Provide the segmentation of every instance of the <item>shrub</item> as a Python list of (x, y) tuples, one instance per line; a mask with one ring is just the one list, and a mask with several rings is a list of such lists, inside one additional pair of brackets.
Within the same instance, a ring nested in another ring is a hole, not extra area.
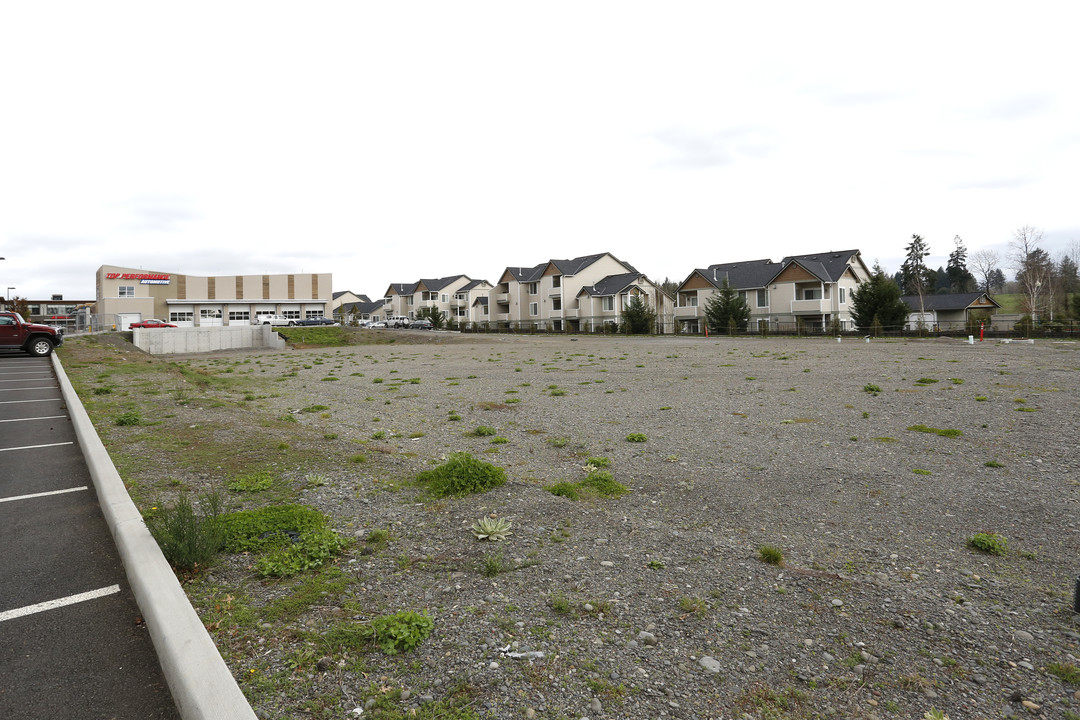
[(256, 471), (233, 478), (228, 484), (228, 489), (234, 492), (257, 492), (269, 489), (273, 485), (274, 477), (269, 471)]
[(782, 566), (784, 562), (783, 554), (781, 549), (773, 545), (763, 544), (758, 549), (758, 553), (759, 559), (768, 564), (778, 566)]
[(502, 551), (486, 555), (481, 562), (480, 569), (481, 573), (486, 577), (495, 577), (508, 569), (503, 557)]
[(501, 468), (477, 459), (465, 452), (451, 453), (447, 462), (431, 470), (421, 472), (416, 476), (418, 481), (427, 484), (432, 497), (462, 497), (471, 493), (484, 492), (507, 482), (505, 471)]
[(577, 484), (563, 481), (544, 488), (553, 495), (565, 497), (574, 501), (578, 500), (580, 496)]
[(497, 436), (491, 439), (491, 444), (505, 444), (509, 443), (509, 439), (505, 437), (501, 436)]
[(614, 480), (612, 473), (604, 470), (597, 470), (590, 473), (579, 485), (580, 488), (590, 490), (604, 497), (616, 497), (628, 492), (628, 488)]
[(434, 621), (429, 615), (408, 611), (403, 611), (393, 615), (376, 617), (371, 622), (371, 627), (375, 644), (387, 655), (395, 655), (402, 652), (408, 652), (414, 649), (427, 638), (434, 626)]
[(132, 426), (141, 424), (141, 416), (138, 410), (132, 410), (121, 414), (115, 419), (115, 424), (119, 426)]
[(222, 547), (225, 533), (220, 514), (222, 503), (221, 496), (214, 492), (200, 498), (200, 511), (198, 515), (187, 493), (181, 493), (173, 506), (149, 518), (147, 522), (148, 528), (171, 566), (179, 570), (190, 571), (210, 565)]
[(612, 464), (610, 459), (606, 457), (589, 457), (586, 464), (595, 468), (603, 468), (608, 467)]
[(481, 425), (476, 427), (472, 434), (479, 437), (492, 436), (496, 435), (496, 429), (490, 426)]
[(1002, 468), (1006, 466), (998, 461), (992, 460), (986, 462), (985, 465), (986, 467), (995, 468)]
[(873, 384), (865, 384), (863, 390), (863, 391), (875, 396), (879, 394), (881, 390), (880, 386)]
[(556, 593), (551, 596), (550, 601), (551, 607), (554, 612), (558, 614), (566, 614), (570, 612), (571, 606), (569, 601), (563, 593)]
[(643, 443), (647, 441), (647, 436), (642, 433), (631, 433), (626, 436), (626, 440), (629, 442), (639, 443)]
[(968, 546), (974, 549), (994, 555), (1005, 555), (1007, 552), (1007, 537), (991, 532), (989, 533), (976, 533), (968, 539)]
[(907, 430), (926, 433), (935, 434), (945, 437), (954, 438), (959, 437), (963, 435), (962, 431), (958, 429), (948, 428), (942, 429), (930, 427), (922, 424), (908, 426)]
[(347, 544), (328, 527), (325, 516), (313, 508), (303, 505), (277, 505), (228, 514), (222, 518), (225, 549), (231, 552), (252, 552), (260, 555), (255, 564), (256, 570), (264, 576), (287, 576), (320, 566)]

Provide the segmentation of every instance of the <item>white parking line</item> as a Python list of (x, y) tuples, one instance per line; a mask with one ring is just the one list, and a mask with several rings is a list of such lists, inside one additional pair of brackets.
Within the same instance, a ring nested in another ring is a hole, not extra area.
[(0, 503), (38, 498), (43, 497), (63, 494), (88, 490), (88, 486), (83, 486), (66, 489), (30, 494), (5, 498), (0, 498)]
[(69, 416), (64, 415), (59, 415), (55, 416), (45, 416), (35, 417), (19, 418), (0, 420), (0, 423), (20, 422), (24, 422), (36, 420), (65, 419)]
[(75, 444), (72, 440), (67, 442), (55, 443), (37, 445), (27, 446), (22, 446), (7, 448), (0, 448), (0, 452), (34, 449), (71, 445)]
[(56, 389), (60, 386), (56, 385), (53, 385), (51, 386), (32, 387), (14, 388), (0, 388), (0, 392), (15, 392), (27, 390), (33, 390)]
[(7, 611), (0, 613), (0, 622), (14, 619), (28, 615), (46, 611), (95, 599), (118, 593), (120, 590), (119, 585), (113, 585), (104, 588), (74, 595)]
[(40, 399), (31, 400), (9, 401), (0, 401), (0, 404), (14, 404), (25, 403), (42, 402), (59, 401), (63, 398), (59, 397), (54, 398)]

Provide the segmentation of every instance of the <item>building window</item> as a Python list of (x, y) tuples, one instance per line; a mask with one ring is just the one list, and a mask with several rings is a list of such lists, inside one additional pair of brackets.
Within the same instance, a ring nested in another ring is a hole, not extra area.
[(319, 318), (323, 316), (322, 311), (316, 310), (307, 310), (305, 313), (305, 317), (308, 319), (315, 318)]
[(768, 291), (763, 289), (757, 291), (757, 307), (761, 308), (768, 307)]
[(552, 278), (552, 288), (561, 288), (561, 275), (553, 275)]
[(250, 320), (250, 311), (229, 311), (229, 321), (246, 321)]
[(461, 318), (468, 317), (466, 308), (462, 307), (455, 308), (455, 316)]
[(485, 316), (489, 314), (489, 309), (488, 305), (483, 305), (481, 309), (481, 314)]
[(607, 296), (602, 298), (601, 299), (601, 307), (603, 311), (614, 311), (614, 296)]
[(530, 316), (538, 316), (538, 303), (534, 302), (529, 304), (529, 312)]
[(803, 300), (821, 300), (821, 292), (820, 288), (807, 288), (803, 290)]
[(538, 294), (538, 283), (534, 282), (529, 283), (528, 289), (529, 295), (534, 295)]
[(697, 307), (698, 303), (698, 296), (696, 292), (692, 293), (683, 293), (679, 295), (679, 299), (680, 307)]
[(171, 311), (169, 319), (170, 322), (194, 322), (194, 311)]
[(222, 317), (222, 313), (221, 309), (215, 309), (212, 308), (208, 309), (200, 309), (200, 319), (216, 319)]
[(846, 289), (840, 286), (839, 291), (839, 303), (844, 305), (846, 301), (845, 298), (846, 293), (845, 292)]
[(406, 296), (406, 305), (410, 307), (413, 305), (413, 297), (411, 294), (410, 296)]
[(282, 312), (283, 317), (290, 319), (300, 319), (300, 310), (288, 310)]
[(739, 292), (738, 290), (738, 295), (739, 299), (745, 302), (746, 301), (747, 295), (745, 290), (740, 290)]
[(552, 297), (552, 311), (562, 311), (561, 302), (561, 297), (557, 296)]
[(118, 297), (122, 298), (131, 297), (135, 297), (134, 286), (119, 286), (118, 291)]

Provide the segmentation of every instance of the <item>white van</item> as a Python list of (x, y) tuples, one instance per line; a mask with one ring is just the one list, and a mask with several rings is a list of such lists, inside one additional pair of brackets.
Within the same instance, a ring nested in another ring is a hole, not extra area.
[(388, 316), (385, 320), (386, 326), (389, 328), (394, 328), (409, 327), (411, 320), (405, 316)]

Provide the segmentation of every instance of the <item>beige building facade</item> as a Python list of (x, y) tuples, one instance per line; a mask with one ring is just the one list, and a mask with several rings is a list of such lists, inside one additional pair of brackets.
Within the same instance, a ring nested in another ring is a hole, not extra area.
[(127, 329), (132, 322), (155, 318), (183, 327), (206, 327), (248, 324), (259, 315), (273, 314), (295, 319), (332, 315), (332, 273), (298, 273), (292, 274), (199, 276), (104, 265), (96, 273), (96, 313), (102, 327), (114, 326), (118, 330)]

